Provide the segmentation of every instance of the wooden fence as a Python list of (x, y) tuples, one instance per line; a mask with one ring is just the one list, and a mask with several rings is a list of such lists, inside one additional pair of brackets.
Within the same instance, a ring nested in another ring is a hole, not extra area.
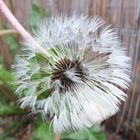
[[(140, 108), (139, 110), (140, 104), (140, 0), (6, 0), (7, 3), (12, 11), (25, 28), (28, 29), (28, 25), (27, 20), (29, 18), (29, 14), (31, 10), (32, 3), (35, 3), (39, 5), (41, 10), (47, 10), (50, 16), (54, 16), (62, 14), (60, 13), (71, 15), (75, 10), (76, 12), (91, 16), (98, 15), (107, 21), (107, 22), (112, 24), (117, 29), (121, 39), (123, 43), (128, 49), (129, 55), (133, 60), (133, 64), (132, 83), (129, 90), (127, 91), (128, 97), (127, 101), (121, 108), (120, 112), (110, 120), (106, 122), (106, 129), (113, 129), (118, 134), (122, 134), (123, 137), (127, 137), (127, 140), (139, 140), (140, 138)], [(4, 20), (1, 15), (0, 20)], [(10, 59), (6, 60), (10, 62)], [(1, 41), (0, 39), (0, 43), (2, 43)]]

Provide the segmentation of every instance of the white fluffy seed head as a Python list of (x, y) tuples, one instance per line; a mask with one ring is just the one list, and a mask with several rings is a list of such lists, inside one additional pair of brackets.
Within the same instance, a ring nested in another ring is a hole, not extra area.
[(97, 123), (99, 123), (110, 116), (114, 114), (118, 111), (120, 102), (125, 100), (126, 96), (123, 90), (128, 88), (130, 81), (131, 59), (127, 56), (126, 49), (121, 44), (115, 32), (110, 26), (106, 26), (104, 22), (99, 17), (91, 18), (74, 15), (70, 17), (65, 16), (48, 18), (41, 23), (38, 27), (38, 29), (34, 36), (35, 40), (48, 52), (49, 56), (43, 55), (35, 51), (35, 46), (29, 40), (24, 43), (25, 47), (20, 51), (22, 52), (16, 56), (16, 63), (14, 67), (15, 82), (18, 86), (16, 93), (20, 95), (20, 102), (22, 108), (30, 107), (35, 112), (41, 112), (45, 120), (51, 120), (55, 133), (61, 133), (65, 131), (75, 131), (86, 127), (90, 127)]

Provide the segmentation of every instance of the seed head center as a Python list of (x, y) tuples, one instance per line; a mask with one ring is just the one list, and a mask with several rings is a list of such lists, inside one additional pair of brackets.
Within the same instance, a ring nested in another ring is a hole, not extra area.
[(70, 60), (69, 58), (65, 58), (63, 59), (62, 59), (57, 62), (56, 61), (55, 68), (53, 70), (52, 82), (53, 81), (59, 80), (60, 84), (61, 85), (60, 90), (64, 92), (71, 90), (73, 88), (74, 84), (80, 82), (80, 79), (81, 81), (84, 75), (83, 67), (82, 67), (81, 63), (78, 59), (74, 60)]

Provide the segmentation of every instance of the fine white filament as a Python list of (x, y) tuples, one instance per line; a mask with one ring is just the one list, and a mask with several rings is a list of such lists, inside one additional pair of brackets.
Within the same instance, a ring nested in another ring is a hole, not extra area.
[(54, 132), (59, 133), (66, 131), (75, 131), (86, 127), (90, 127), (97, 123), (99, 123), (110, 116), (114, 115), (118, 111), (120, 102), (125, 100), (126, 96), (124, 90), (128, 88), (130, 81), (131, 60), (127, 55), (127, 51), (122, 45), (115, 32), (110, 26), (106, 26), (105, 22), (98, 17), (91, 18), (84, 16), (73, 15), (72, 17), (65, 16), (48, 18), (38, 25), (38, 29), (34, 35), (34, 39), (48, 52), (49, 56), (40, 54), (35, 49), (35, 44), (28, 40), (24, 41), (24, 46), (21, 51), (16, 57), (16, 63), (14, 66), (15, 82), (18, 86), (16, 92), (20, 97), (21, 108), (31, 108), (34, 113), (41, 113), (45, 120), (51, 120), (54, 130)]

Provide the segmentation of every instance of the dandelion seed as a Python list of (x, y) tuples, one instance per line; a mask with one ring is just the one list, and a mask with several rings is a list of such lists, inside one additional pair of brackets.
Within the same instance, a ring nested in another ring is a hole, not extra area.
[(62, 17), (50, 18), (48, 19), (38, 26), (38, 30), (34, 36), (35, 40), (48, 52), (49, 56), (42, 55), (35, 51), (35, 47), (33, 43), (28, 40), (24, 43), (26, 47), (21, 50), (21, 54), (16, 57), (16, 63), (14, 69), (15, 76), (18, 86), (16, 93), (20, 95), (20, 100), (22, 108), (30, 107), (35, 112), (41, 112), (45, 120), (47, 119), (51, 120), (55, 133), (61, 133), (65, 131), (75, 131), (86, 127), (90, 127), (97, 123), (99, 123), (117, 112), (119, 108), (120, 103), (125, 100), (126, 96), (122, 89), (127, 89), (129, 85), (130, 81), (131, 59), (127, 56), (127, 52), (120, 42), (114, 30), (109, 26), (105, 26), (105, 23), (99, 17), (91, 18), (75, 15), (71, 17)]

